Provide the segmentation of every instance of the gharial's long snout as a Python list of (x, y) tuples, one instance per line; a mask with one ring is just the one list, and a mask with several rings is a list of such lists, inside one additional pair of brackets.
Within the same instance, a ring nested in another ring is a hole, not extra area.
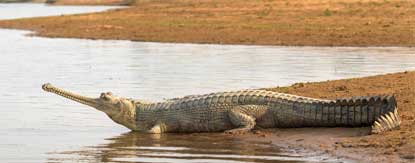
[(97, 100), (93, 98), (88, 97), (79, 95), (62, 89), (54, 86), (52, 84), (48, 83), (42, 85), (42, 89), (45, 91), (49, 92), (54, 93), (61, 96), (72, 100), (95, 108), (99, 105), (97, 105)]
[(46, 83), (42, 85), (42, 89), (45, 91), (50, 92), (52, 92), (53, 89), (55, 89), (57, 88), (52, 85), (53, 84), (48, 83)]

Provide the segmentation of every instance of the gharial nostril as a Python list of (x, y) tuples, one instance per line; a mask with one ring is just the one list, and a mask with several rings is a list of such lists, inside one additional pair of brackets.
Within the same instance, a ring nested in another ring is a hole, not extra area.
[(46, 90), (51, 88), (53, 86), (49, 83), (44, 84), (42, 85), (42, 89)]

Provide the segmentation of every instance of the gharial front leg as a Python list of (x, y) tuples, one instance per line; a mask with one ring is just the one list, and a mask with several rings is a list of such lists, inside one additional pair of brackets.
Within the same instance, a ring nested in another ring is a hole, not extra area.
[(225, 133), (232, 134), (238, 134), (247, 132), (251, 130), (255, 127), (256, 124), (255, 119), (254, 117), (242, 112), (242, 109), (244, 109), (239, 107), (229, 111), (228, 116), (229, 117), (232, 124), (237, 127), (237, 128), (229, 130), (226, 130)]
[(157, 134), (166, 133), (167, 131), (167, 126), (163, 123), (159, 123), (161, 122), (157, 123), (153, 126), (153, 127), (146, 131), (146, 133), (153, 134)]

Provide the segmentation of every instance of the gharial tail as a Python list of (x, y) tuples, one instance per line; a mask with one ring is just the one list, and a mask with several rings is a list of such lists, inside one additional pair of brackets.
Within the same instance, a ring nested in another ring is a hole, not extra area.
[(389, 98), (391, 105), (388, 105), (394, 109), (385, 114), (381, 115), (376, 119), (371, 127), (371, 134), (376, 134), (400, 128), (401, 120), (398, 113), (397, 103), (395, 97), (393, 96), (390, 98)]

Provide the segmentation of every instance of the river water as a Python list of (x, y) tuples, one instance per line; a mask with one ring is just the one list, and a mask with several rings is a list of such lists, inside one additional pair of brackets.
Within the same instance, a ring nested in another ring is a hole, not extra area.
[[(175, 134), (161, 135), (150, 135), (131, 133), (125, 128), (114, 123), (102, 113), (87, 107), (42, 91), (41, 85), (47, 82), (86, 95), (96, 97), (103, 91), (110, 91), (118, 95), (149, 100), (159, 100), (180, 96), (221, 91), (289, 85), (298, 82), (317, 81), (364, 76), (415, 69), (415, 49), (396, 47), (369, 47), (365, 48), (349, 47), (288, 47), (266, 46), (210, 45), (152, 43), (126, 41), (42, 38), (25, 36), (31, 32), (14, 30), (0, 29), (0, 107), (1, 111), (0, 126), (0, 162), (225, 162), (297, 162), (330, 161), (329, 157), (322, 155), (311, 155), (297, 154), (289, 149), (282, 149), (269, 144), (258, 142), (246, 142), (237, 138), (214, 134), (179, 135)], [(23, 17), (102, 11), (111, 8), (105, 7), (50, 7), (38, 4), (0, 4), (0, 19)]]

